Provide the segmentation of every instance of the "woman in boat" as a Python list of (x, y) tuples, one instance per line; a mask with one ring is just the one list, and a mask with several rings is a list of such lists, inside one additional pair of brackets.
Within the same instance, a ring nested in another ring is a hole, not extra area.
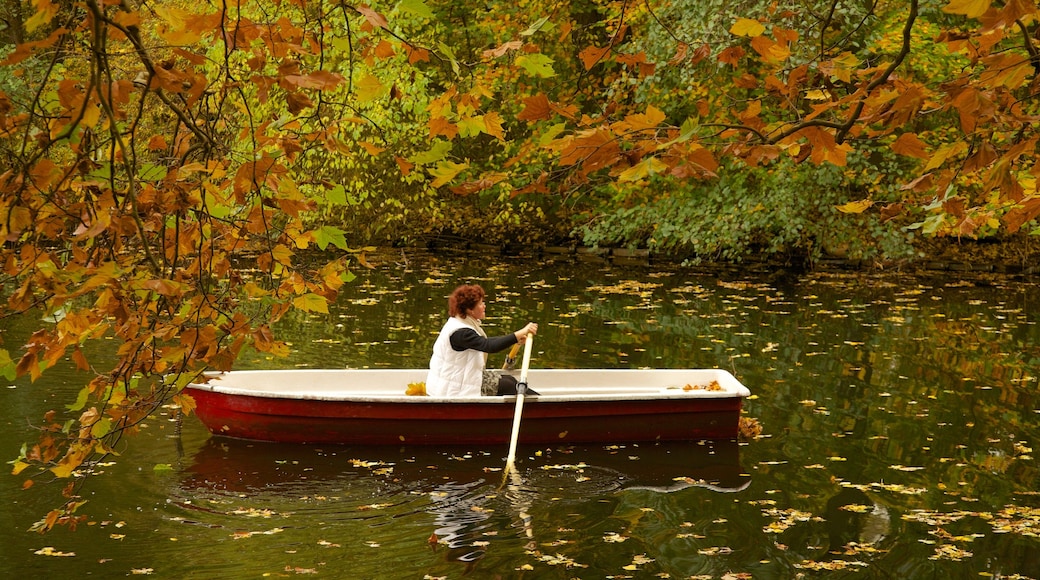
[[(512, 376), (486, 368), (487, 354), (499, 352), (515, 344), (523, 344), (529, 334), (536, 334), (538, 325), (532, 322), (510, 334), (489, 338), (481, 326), (481, 321), (485, 316), (485, 293), (481, 285), (462, 285), (455, 289), (449, 298), (449, 318), (442, 328), (434, 345), (426, 385), (427, 394), (431, 396), (452, 397), (516, 394), (517, 380)], [(538, 394), (528, 389), (528, 394)]]

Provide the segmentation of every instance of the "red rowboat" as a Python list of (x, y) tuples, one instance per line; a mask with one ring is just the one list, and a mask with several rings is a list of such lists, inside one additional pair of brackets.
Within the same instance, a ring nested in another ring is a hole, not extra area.
[[(516, 397), (440, 398), (405, 394), (409, 386), (424, 382), (427, 369), (303, 370), (247, 370), (207, 375), (208, 381), (190, 384), (185, 390), (197, 401), (196, 414), (212, 433), (236, 438), (297, 443), (396, 444), (504, 444), (509, 442)], [(528, 385), (540, 394), (526, 396), (519, 441), (526, 444), (597, 442), (611, 443), (737, 438), (741, 403), (751, 392), (727, 371), (716, 369), (535, 369), (528, 372)]]

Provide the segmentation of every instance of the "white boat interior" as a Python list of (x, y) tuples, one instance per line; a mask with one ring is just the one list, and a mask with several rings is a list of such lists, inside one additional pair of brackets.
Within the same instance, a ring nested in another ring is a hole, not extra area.
[[(208, 374), (209, 382), (192, 384), (193, 388), (234, 395), (315, 400), (377, 400), (385, 402), (421, 403), (458, 401), (488, 403), (513, 402), (516, 396), (449, 398), (438, 398), (405, 394), (409, 386), (425, 382), (428, 369), (277, 369), (273, 370), (246, 370)], [(729, 398), (750, 396), (750, 391), (729, 372), (719, 369), (529, 369), (527, 377), (527, 385), (540, 394), (525, 397), (529, 400), (556, 401), (634, 400), (669, 398)], [(519, 377), (518, 370), (513, 375)]]

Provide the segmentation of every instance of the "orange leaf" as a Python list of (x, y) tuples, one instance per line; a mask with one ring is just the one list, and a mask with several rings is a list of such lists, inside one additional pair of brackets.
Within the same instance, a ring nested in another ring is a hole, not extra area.
[(402, 175), (406, 176), (410, 174), (411, 170), (414, 168), (414, 164), (408, 161), (404, 158), (396, 155), (395, 160), (402, 174)]
[(50, 47), (55, 44), (58, 40), (68, 32), (68, 28), (60, 27), (53, 31), (45, 38), (37, 41), (21, 43), (16, 48), (8, 57), (0, 61), (0, 66), (16, 64), (27, 58), (39, 49), (45, 49)]
[(152, 151), (161, 151), (166, 149), (168, 145), (166, 140), (164, 136), (160, 135), (153, 135), (147, 144), (148, 149)]
[(408, 55), (408, 60), (409, 64), (415, 64), (419, 62), (429, 62), (430, 59), (428, 50), (421, 48), (417, 48), (410, 46), (406, 46), (406, 50)]
[(503, 120), (500, 114), (494, 111), (491, 111), (484, 115), (484, 120), (485, 132), (489, 135), (493, 136), (501, 140), (505, 140), (505, 131), (502, 124)]
[(790, 50), (786, 43), (777, 42), (763, 36), (757, 36), (752, 39), (751, 44), (752, 48), (762, 56), (765, 61), (777, 63), (786, 60), (790, 55)]
[(524, 45), (521, 41), (509, 41), (493, 49), (485, 50), (483, 54), (484, 58), (497, 58), (502, 56), (511, 51), (518, 50)]
[(700, 146), (695, 146), (686, 158), (690, 162), (695, 164), (713, 175), (718, 169), (718, 162), (709, 150)]
[(1025, 201), (1011, 210), (1003, 217), (1003, 221), (1008, 230), (1009, 235), (1017, 232), (1024, 224), (1040, 215), (1040, 197), (1034, 197)]
[(367, 22), (373, 26), (384, 29), (388, 29), (388, 22), (383, 16), (369, 7), (364, 5), (362, 5), (355, 8), (358, 12), (364, 16)]
[(318, 70), (306, 75), (287, 75), (282, 78), (285, 82), (298, 87), (308, 89), (326, 90), (334, 88), (344, 81), (344, 77), (340, 74), (322, 70)]
[(394, 56), (396, 52), (393, 45), (389, 42), (385, 40), (381, 40), (375, 49), (375, 56), (379, 58), (388, 58)]
[(584, 173), (588, 174), (598, 169), (612, 165), (618, 161), (621, 156), (621, 150), (614, 138), (609, 132), (602, 130), (593, 130), (574, 138), (568, 147), (561, 151), (560, 164), (564, 166), (582, 164)]
[(883, 206), (880, 211), (880, 215), (882, 222), (888, 221), (899, 215), (903, 210), (904, 206), (900, 201)]
[(58, 12), (59, 6), (48, 0), (33, 0), (32, 16), (25, 20), (23, 25), (27, 32), (34, 32), (41, 27), (51, 21)]
[(601, 47), (590, 46), (581, 51), (579, 56), (586, 70), (589, 70), (608, 55), (612, 47), (608, 46), (600, 48)]
[(846, 154), (852, 148), (847, 144), (837, 144), (835, 140), (834, 135), (827, 131), (819, 128), (814, 127), (804, 131), (805, 135), (809, 140), (812, 150), (812, 161), (817, 164), (828, 162), (838, 166), (844, 166), (846, 163)]
[(731, 46), (722, 51), (718, 56), (718, 60), (723, 63), (736, 67), (739, 63), (740, 59), (746, 55), (746, 51), (742, 47), (736, 46)]
[(19, 377), (29, 373), (33, 382), (40, 374), (38, 360), (35, 352), (30, 351), (25, 353), (20, 359), (16, 366), (16, 375)]
[(85, 356), (81, 350), (77, 346), (74, 350), (72, 354), (72, 359), (75, 363), (77, 370), (86, 371), (90, 371), (90, 366)]
[(551, 118), (551, 109), (549, 101), (544, 92), (524, 99), (525, 109), (516, 117), (520, 120), (531, 121), (545, 120)]
[(377, 146), (369, 142), (365, 141), (359, 141), (358, 144), (367, 151), (370, 156), (377, 156), (386, 149)]
[(897, 154), (924, 159), (928, 158), (927, 146), (915, 133), (904, 133), (893, 143), (891, 147)]
[(458, 133), (458, 126), (443, 117), (433, 117), (429, 120), (428, 124), (430, 131), (430, 139), (440, 135), (446, 136), (449, 140), (454, 138)]

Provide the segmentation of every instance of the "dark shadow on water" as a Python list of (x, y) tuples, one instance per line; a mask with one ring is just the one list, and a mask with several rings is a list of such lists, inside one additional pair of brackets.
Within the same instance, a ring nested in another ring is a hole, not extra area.
[[(444, 446), (319, 446), (249, 441), (211, 436), (195, 454), (181, 484), (184, 489), (203, 489), (245, 492), (252, 490), (272, 490), (283, 484), (296, 484), (302, 481), (320, 482), (348, 477), (367, 476), (382, 478), (386, 483), (413, 489), (429, 489), (446, 483), (473, 484), (495, 482), (504, 466), (504, 449), (480, 449)], [(750, 476), (743, 472), (740, 462), (740, 445), (733, 440), (652, 444), (565, 446), (554, 448), (521, 448), (518, 453), (517, 467), (526, 486), (536, 491), (543, 487), (555, 490), (577, 479), (583, 494), (593, 490), (599, 493), (636, 488), (667, 492), (697, 486), (720, 492), (741, 491), (750, 483)]]

